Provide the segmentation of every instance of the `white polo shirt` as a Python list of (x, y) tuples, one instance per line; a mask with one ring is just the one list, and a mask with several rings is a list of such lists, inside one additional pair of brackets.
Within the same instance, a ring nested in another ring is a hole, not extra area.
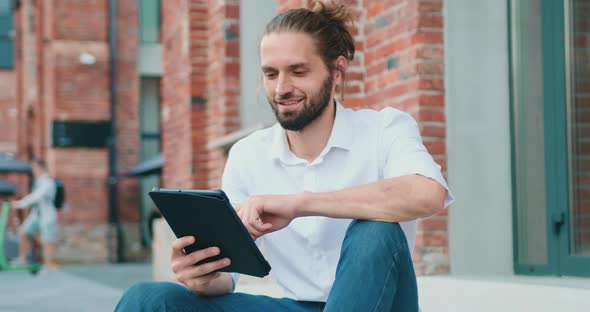
[[(440, 166), (436, 164), (422, 143), (417, 124), (409, 114), (392, 108), (386, 108), (380, 111), (365, 109), (354, 111), (337, 104), (336, 115), (332, 132), (326, 146), (319, 156), (311, 163), (294, 155), (289, 148), (285, 131), (278, 123), (268, 129), (260, 130), (237, 142), (230, 150), (222, 180), (222, 187), (233, 204), (243, 203), (249, 196), (275, 194), (292, 194), (302, 192), (327, 192), (370, 183), (382, 179), (414, 174), (418, 174), (435, 180), (447, 189), (445, 207), (449, 205), (453, 198), (441, 173)], [(272, 268), (271, 272), (279, 285), (283, 287), (286, 297), (306, 301), (326, 301), (334, 280), (343, 238), (351, 220), (322, 217), (304, 217), (293, 220), (289, 226), (279, 231), (262, 236), (257, 242), (263, 241), (266, 257)], [(416, 233), (416, 221), (400, 222), (409, 246), (413, 250)]]

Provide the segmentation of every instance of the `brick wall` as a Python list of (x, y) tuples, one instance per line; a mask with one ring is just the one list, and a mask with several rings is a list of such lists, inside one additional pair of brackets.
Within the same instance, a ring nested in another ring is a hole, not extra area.
[(193, 154), (191, 127), (191, 79), (190, 38), (189, 9), (194, 4), (189, 0), (168, 0), (162, 2), (162, 21), (161, 40), (163, 48), (163, 63), (161, 116), (162, 120), (161, 129), (162, 149), (165, 160), (162, 177), (162, 187), (192, 188)]
[[(18, 64), (15, 60), (15, 67), (12, 69), (0, 69), (0, 153), (8, 153), (16, 155), (18, 150), (18, 132), (17, 130), (20, 125), (18, 121), (19, 116), (18, 93)], [(17, 185), (20, 192), (26, 192), (29, 190), (28, 177), (22, 174), (14, 174), (0, 173), (0, 180), (8, 182)], [(15, 34), (21, 30), (17, 27), (21, 19), (15, 13), (14, 23)], [(1, 197), (0, 202), (12, 200), (16, 199), (16, 195), (12, 197)], [(14, 228), (14, 218), (9, 219), (9, 228)], [(15, 51), (18, 40), (15, 38)]]
[[(442, 0), (346, 0), (356, 14), (356, 26), (349, 29), (354, 37), (357, 51), (346, 78), (344, 105), (348, 107), (367, 107), (379, 110), (385, 107), (394, 107), (410, 113), (418, 122), (425, 145), (438, 163), (446, 170), (445, 120), (444, 105), (444, 69)], [(416, 270), (418, 274), (430, 274), (448, 272), (447, 214), (445, 213), (420, 222), (414, 256)], [(279, 0), (279, 11), (302, 6), (310, 7), (310, 0)]]
[[(208, 138), (214, 139), (239, 129), (240, 125), (239, 115), (240, 77), (239, 40), (240, 36), (239, 21), (239, 0), (209, 0), (208, 54), (209, 64), (207, 73), (208, 85)], [(225, 155), (222, 149), (209, 150), (208, 161), (209, 187), (220, 187), (221, 177), (225, 161)]]
[[(117, 1), (117, 81), (116, 85), (117, 109), (117, 172), (119, 177), (118, 192), (118, 206), (120, 221), (125, 224), (137, 225), (139, 221), (139, 191), (137, 178), (124, 178), (127, 171), (139, 163), (140, 159), (140, 123), (139, 82), (137, 64), (139, 27), (137, 1), (128, 1)], [(131, 235), (126, 231), (126, 236)]]
[[(68, 5), (76, 7), (75, 1), (55, 1), (41, 5), (40, 15), (44, 22), (40, 30), (45, 44), (40, 47), (41, 97), (39, 108), (43, 108), (47, 113), (47, 118), (38, 128), (47, 132), (53, 120), (72, 121), (105, 121), (110, 119), (109, 63), (108, 39), (106, 32), (108, 6), (106, 0), (90, 2), (94, 9), (73, 14)], [(108, 193), (106, 180), (108, 173), (108, 153), (106, 148), (53, 148), (49, 139), (46, 145), (41, 147), (40, 151), (47, 159), (53, 175), (63, 180), (68, 194), (66, 206), (60, 217), (61, 233), (59, 257), (84, 261), (74, 253), (90, 254), (94, 254), (98, 261), (107, 254), (106, 229), (103, 225), (107, 222), (108, 206)], [(91, 244), (87, 247), (81, 242), (88, 241), (83, 232), (91, 233), (99, 232), (99, 245)], [(96, 57), (96, 63), (88, 65), (79, 63), (79, 54), (86, 52)], [(95, 27), (96, 31), (79, 31), (77, 25), (90, 21), (89, 27)], [(73, 231), (77, 227), (85, 230)]]
[(587, 18), (590, 13), (590, 2), (583, 0), (575, 0), (572, 6), (574, 15), (573, 20), (572, 54), (572, 86), (573, 96), (571, 100), (573, 116), (571, 115), (573, 136), (572, 152), (573, 167), (572, 178), (574, 191), (573, 202), (569, 205), (573, 206), (573, 237), (575, 253), (590, 250), (590, 177), (588, 173), (590, 169), (590, 161), (587, 160), (590, 155), (590, 146), (587, 142), (590, 137), (590, 85), (590, 47), (590, 23)]
[(189, 16), (190, 30), (190, 68), (192, 69), (190, 77), (191, 81), (190, 89), (191, 99), (191, 141), (193, 150), (192, 167), (193, 188), (204, 189), (208, 188), (208, 163), (209, 153), (206, 147), (208, 140), (208, 120), (207, 115), (208, 97), (208, 72), (209, 60), (208, 56), (209, 30), (209, 4), (208, 0), (192, 0), (190, 4), (190, 12)]
[[(54, 148), (50, 138), (52, 122), (56, 120), (67, 121), (107, 121), (111, 119), (111, 96), (117, 96), (117, 172), (119, 176), (118, 192), (120, 219), (125, 228), (131, 228), (129, 236), (133, 236), (139, 217), (137, 180), (124, 178), (124, 172), (139, 161), (139, 110), (138, 95), (139, 89), (136, 65), (137, 53), (137, 4), (132, 1), (118, 1), (117, 12), (118, 33), (117, 40), (118, 48), (117, 63), (118, 69), (117, 94), (110, 95), (110, 59), (108, 39), (108, 0), (79, 1), (67, 0), (34, 1), (23, 0), (17, 15), (17, 69), (19, 125), (18, 130), (18, 159), (28, 160), (32, 155), (46, 158), (51, 174), (63, 180), (66, 188), (66, 204), (60, 215), (61, 234), (58, 255), (64, 261), (106, 261), (108, 253), (107, 233), (108, 199), (107, 179), (108, 171), (108, 150), (104, 148)], [(96, 59), (95, 64), (82, 64), (79, 59), (82, 53), (92, 54)], [(134, 258), (130, 252), (127, 258)]]
[[(39, 142), (38, 136), (42, 137), (48, 133), (54, 120), (73, 121), (102, 121), (110, 119), (109, 62), (108, 39), (106, 33), (106, 20), (93, 26), (98, 28), (94, 32), (81, 29), (67, 31), (86, 20), (91, 21), (102, 20), (89, 15), (95, 14), (105, 20), (108, 8), (107, 1), (93, 1), (93, 10), (84, 9), (72, 10), (66, 5), (77, 5), (71, 1), (56, 1), (39, 3), (36, 17), (39, 21), (38, 32), (45, 44), (39, 46), (39, 84), (40, 96), (37, 107), (47, 113), (43, 121), (34, 128), (46, 134), (35, 134), (31, 140)], [(105, 148), (92, 149), (84, 148), (52, 148), (50, 139), (41, 144), (35, 144), (35, 154), (46, 158), (49, 166), (51, 174), (63, 180), (67, 191), (66, 208), (59, 214), (63, 233), (67, 233), (69, 228), (82, 224), (95, 225), (107, 223), (108, 197), (106, 182), (108, 167), (108, 154)], [(91, 54), (96, 58), (96, 63), (91, 65), (80, 64), (79, 55), (83, 52)], [(61, 246), (60, 255), (72, 246)], [(67, 16), (69, 20), (63, 18)]]
[[(89, 0), (85, 1), (73, 0), (49, 0), (53, 9), (52, 17), (59, 22), (52, 25), (53, 37), (58, 40), (65, 39), (83, 41), (108, 41), (108, 1), (102, 0)], [(76, 11), (76, 15), (71, 13)]]
[[(406, 1), (388, 1), (382, 2), (370, 1), (374, 6), (383, 3), (384, 9), (377, 8), (370, 19), (368, 15), (365, 25), (366, 37), (366, 59), (365, 64), (367, 74), (365, 88), (368, 99), (368, 106), (377, 109), (387, 106), (395, 107), (411, 113), (418, 122), (425, 146), (446, 172), (445, 118), (444, 105), (444, 72), (442, 0), (408, 0)], [(431, 274), (448, 272), (448, 259), (447, 216), (443, 214), (419, 221), (414, 257), (417, 274)], [(379, 90), (374, 90), (369, 86), (376, 82)]]
[(312, 1), (308, 0), (278, 0), (278, 12), (283, 12), (289, 9), (303, 7), (310, 8), (312, 4)]
[[(23, 71), (22, 61), (24, 56), (22, 52), (21, 43), (23, 39), (24, 28), (22, 15), (20, 11), (14, 14), (14, 27), (15, 35), (14, 39), (15, 59), (13, 71), (8, 72), (4, 72), (4, 77), (0, 78), (3, 86), (0, 90), (0, 97), (4, 97), (3, 118), (2, 124), (9, 128), (3, 130), (4, 136), (3, 147), (0, 151), (14, 153), (18, 160), (26, 160), (26, 144), (25, 139), (29, 130), (25, 122), (27, 115), (23, 98), (23, 94), (24, 84), (22, 83)], [(29, 177), (25, 174), (3, 174), (0, 178), (18, 186), (18, 193), (16, 195), (27, 193), (30, 189)], [(28, 89), (28, 96), (34, 96), (36, 89), (32, 87)], [(12, 97), (12, 100), (7, 101), (5, 100)], [(17, 199), (16, 196), (9, 199)], [(13, 100), (12, 104), (8, 103)]]
[(15, 152), (22, 157), (25, 153), (25, 142), (24, 137), (26, 130), (24, 123), (26, 113), (25, 104), (23, 98), (23, 60), (22, 43), (24, 34), (23, 14), (25, 3), (23, 3), (20, 10), (14, 13), (14, 27), (15, 33), (14, 42), (15, 54), (14, 52), (15, 64), (15, 98), (15, 106), (17, 111), (15, 128), (16, 144)]
[(220, 148), (208, 149), (207, 144), (212, 140), (239, 129), (239, 0), (186, 0), (163, 2), (163, 23), (162, 36), (164, 51), (163, 59), (164, 69), (162, 91), (163, 97), (162, 108), (162, 134), (164, 155), (166, 162), (164, 166), (162, 184), (168, 187), (218, 188), (225, 160), (224, 150)]
[(0, 152), (7, 152), (16, 153), (17, 149), (16, 143), (17, 141), (17, 132), (13, 130), (17, 127), (16, 79), (16, 72), (12, 70), (0, 70)]
[[(356, 17), (356, 23), (349, 28), (355, 42), (355, 56), (347, 71), (345, 79), (345, 86), (343, 98), (343, 105), (347, 107), (358, 108), (367, 106), (367, 100), (365, 92), (365, 79), (367, 75), (365, 70), (366, 44), (366, 35), (364, 29), (366, 17), (366, 8), (361, 0), (349, 0), (345, 2), (351, 7)], [(337, 91), (338, 97), (342, 94), (339, 88)]]

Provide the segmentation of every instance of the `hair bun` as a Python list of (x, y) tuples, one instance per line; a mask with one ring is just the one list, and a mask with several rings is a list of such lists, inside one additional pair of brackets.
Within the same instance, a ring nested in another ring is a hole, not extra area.
[(312, 11), (323, 16), (332, 21), (344, 26), (348, 24), (353, 25), (355, 18), (349, 7), (343, 4), (342, 1), (328, 0), (314, 0), (315, 4)]

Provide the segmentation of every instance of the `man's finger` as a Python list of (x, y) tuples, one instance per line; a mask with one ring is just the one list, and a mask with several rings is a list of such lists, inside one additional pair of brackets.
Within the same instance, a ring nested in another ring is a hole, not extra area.
[(194, 264), (206, 259), (209, 258), (219, 255), (221, 251), (219, 247), (210, 247), (208, 248), (202, 249), (191, 253), (187, 259), (188, 262), (187, 265), (194, 265)]
[(220, 249), (217, 247), (211, 247), (195, 251), (189, 254), (176, 257), (172, 262), (172, 268), (174, 272), (179, 272), (184, 271), (188, 268), (195, 267), (195, 264), (203, 260), (220, 254)]
[(258, 237), (260, 237), (263, 233), (253, 226), (250, 221), (252, 218), (256, 219), (260, 219), (257, 213), (248, 207), (247, 206), (243, 206), (238, 213), (238, 215), (243, 224), (246, 228), (254, 240)]
[(185, 255), (184, 250), (184, 248), (194, 243), (196, 239), (192, 236), (186, 236), (177, 239), (173, 241), (172, 246), (172, 257)]
[(244, 215), (244, 210), (241, 210), (237, 212), (238, 216), (244, 225), (245, 222)]
[(252, 226), (250, 222), (247, 222), (245, 225), (246, 228), (251, 235), (257, 238), (258, 237), (262, 236), (263, 233), (259, 231), (254, 227)]
[(187, 280), (195, 278), (201, 278), (206, 276), (215, 271), (224, 267), (228, 266), (231, 262), (229, 258), (225, 258), (212, 262), (207, 263), (197, 266), (190, 267), (181, 273), (179, 279)]
[(263, 233), (270, 229), (273, 226), (269, 223), (263, 223), (262, 220), (258, 219), (253, 221), (252, 220), (251, 224), (256, 230)]

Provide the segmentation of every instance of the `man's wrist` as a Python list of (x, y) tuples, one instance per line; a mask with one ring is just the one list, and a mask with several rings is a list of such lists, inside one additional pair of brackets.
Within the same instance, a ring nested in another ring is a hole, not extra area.
[(218, 277), (210, 281), (209, 285), (205, 289), (199, 290), (195, 290), (194, 292), (200, 295), (205, 296), (215, 296), (227, 294), (233, 292), (234, 282), (232, 278), (230, 273), (222, 272)]
[(311, 199), (312, 193), (310, 192), (303, 192), (295, 195), (294, 205), (294, 209), (295, 217), (300, 217), (309, 216), (311, 215), (311, 211), (309, 209), (310, 206), (309, 203)]
[(226, 272), (222, 272), (219, 277), (217, 281), (220, 284), (219, 287), (222, 290), (217, 294), (224, 294), (231, 293), (233, 292), (235, 288), (234, 281), (231, 275), (231, 273)]

